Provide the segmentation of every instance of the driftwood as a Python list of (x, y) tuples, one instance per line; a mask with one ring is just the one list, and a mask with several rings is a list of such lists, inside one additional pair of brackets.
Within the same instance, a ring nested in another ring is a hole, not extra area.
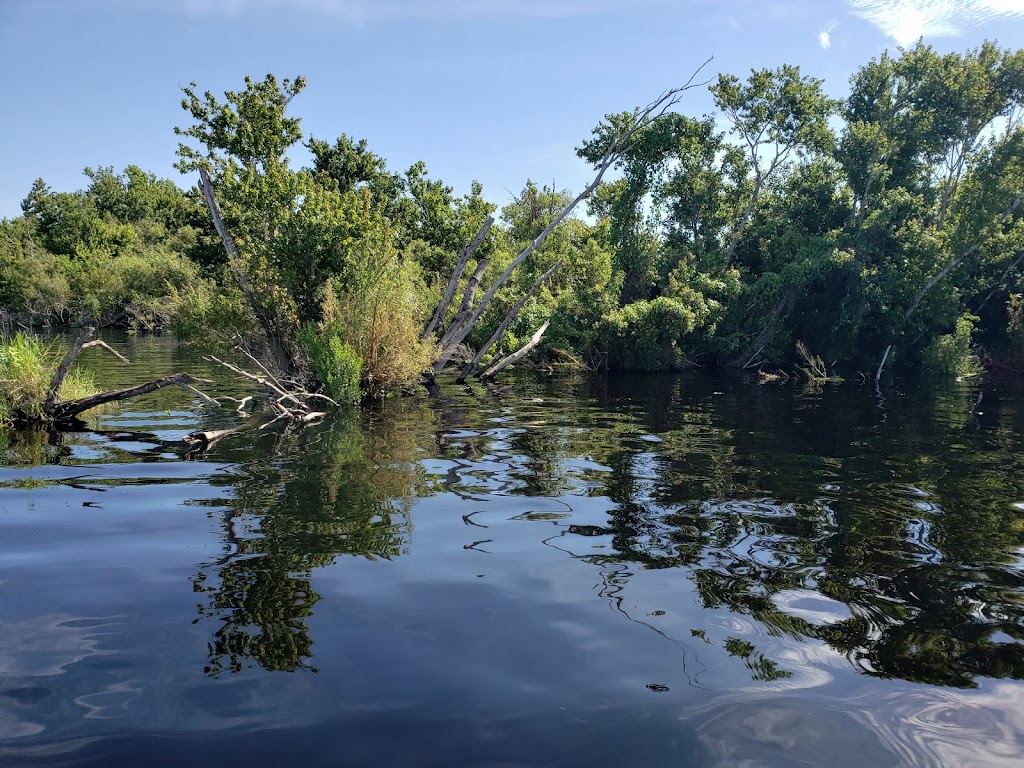
[(251, 424), (243, 424), (229, 429), (197, 431), (188, 434), (183, 437), (183, 441), (191, 445), (196, 449), (203, 451), (210, 449), (214, 444), (224, 437), (229, 435), (247, 431), (255, 426)]
[[(205, 358), (218, 364), (239, 376), (261, 386), (268, 396), (268, 403), (276, 417), (259, 428), (262, 429), (281, 419), (290, 419), (303, 424), (309, 424), (318, 421), (327, 415), (325, 411), (314, 410), (310, 404), (311, 400), (323, 400), (337, 406), (337, 402), (325, 395), (287, 387), (261, 363), (244, 349), (238, 349), (259, 369), (260, 373), (252, 373), (212, 355)], [(244, 400), (239, 409), (244, 405)]]
[(192, 383), (213, 384), (209, 381), (184, 372), (180, 372), (169, 376), (160, 378), (132, 387), (107, 391), (70, 401), (58, 401), (49, 409), (45, 411), (54, 422), (64, 422), (72, 420), (85, 411), (110, 402), (121, 401), (173, 385), (179, 386), (195, 394), (197, 393), (208, 400), (212, 400), (191, 386)]
[(213, 383), (185, 372), (181, 372), (131, 387), (109, 390), (73, 400), (65, 401), (60, 398), (59, 392), (76, 359), (83, 350), (92, 347), (104, 348), (124, 362), (129, 363), (128, 359), (102, 341), (91, 339), (95, 329), (89, 328), (74, 342), (70, 350), (64, 355), (53, 374), (42, 409), (42, 420), (57, 424), (72, 424), (78, 420), (78, 416), (86, 411), (104, 404), (124, 400), (172, 385), (181, 387), (209, 402), (217, 404), (215, 400), (194, 387), (195, 383), (208, 384)]
[[(441, 372), (452, 358), (455, 350), (474, 328), (501, 287), (506, 284), (517, 268), (533, 253), (576, 207), (596, 190), (609, 170), (621, 162), (637, 133), (663, 115), (681, 100), (682, 93), (698, 85), (693, 80), (708, 62), (704, 63), (683, 86), (666, 91), (646, 107), (635, 112), (630, 122), (611, 137), (605, 153), (595, 164), (595, 175), (589, 184), (564, 208), (554, 218), (543, 231), (516, 256), (501, 275), (487, 290), (476, 306), (472, 308), (472, 295), (483, 272), (479, 265), (473, 279), (467, 284), (466, 299), (439, 343), (439, 353), (431, 371), (431, 377)], [(438, 326), (454, 295), (456, 286), (468, 264), (467, 252), (472, 253), (478, 240), (482, 240), (490, 223), (485, 223), (484, 227), (464, 251), (449, 283), (445, 296), (424, 332), (424, 338), (428, 338)], [(547, 322), (526, 346), (488, 370), (491, 376), (511, 363), (510, 358), (519, 359), (538, 344)], [(462, 381), (475, 370), (483, 356), (496, 339), (491, 339), (461, 373), (458, 380)], [(521, 303), (525, 301), (539, 285), (539, 280)], [(554, 268), (543, 277), (549, 277)]]

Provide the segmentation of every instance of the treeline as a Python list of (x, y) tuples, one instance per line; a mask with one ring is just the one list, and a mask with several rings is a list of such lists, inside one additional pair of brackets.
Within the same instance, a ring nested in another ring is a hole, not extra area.
[[(632, 135), (611, 176), (588, 198), (588, 217), (570, 216), (518, 267), (464, 340), (469, 350), (480, 349), (523, 295), (535, 290), (491, 352), (496, 357), (515, 349), (548, 322), (538, 356), (547, 366), (661, 370), (697, 365), (768, 371), (808, 367), (818, 376), (873, 377), (885, 366), (921, 365), (943, 373), (967, 373), (982, 363), (1024, 369), (1024, 125), (1024, 55), (987, 43), (963, 54), (940, 55), (927, 45), (879, 57), (858, 70), (843, 101), (827, 98), (820, 82), (791, 66), (753, 72), (745, 79), (720, 74), (710, 86), (718, 113), (699, 118), (668, 111)], [(261, 334), (285, 368), (298, 364), (335, 395), (380, 394), (413, 381), (438, 359), (437, 337), (422, 332), (466, 246), (496, 208), (477, 185), (464, 197), (430, 176), (421, 162), (398, 174), (362, 140), (305, 138), (288, 108), (306, 83), (269, 77), (219, 98), (190, 86), (182, 103), (192, 122), (180, 130), (179, 170), (206, 172), (238, 258), (228, 258), (199, 189), (185, 192), (136, 168), (85, 170), (91, 184), (79, 193), (54, 193), (39, 180), (23, 203), (23, 216), (0, 223), (0, 303), (22, 321), (152, 325), (171, 321), (181, 338)], [(528, 183), (485, 235), (461, 281), (488, 285), (571, 203), (571, 193)], [(607, 116), (577, 153), (597, 166), (636, 112)], [(293, 170), (287, 153), (301, 143), (310, 151), (311, 165)], [(538, 288), (537, 279), (561, 263)]]

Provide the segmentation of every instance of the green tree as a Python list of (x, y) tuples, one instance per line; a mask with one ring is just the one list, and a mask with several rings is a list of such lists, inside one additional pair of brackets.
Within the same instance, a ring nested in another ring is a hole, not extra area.
[(791, 158), (804, 154), (816, 154), (830, 151), (835, 139), (828, 125), (828, 120), (838, 105), (823, 94), (821, 80), (801, 75), (798, 66), (784, 65), (776, 70), (753, 70), (745, 83), (732, 75), (722, 74), (711, 88), (715, 103), (729, 121), (732, 131), (741, 141), (754, 180), (745, 207), (734, 225), (726, 254), (726, 262), (731, 262), (739, 242), (751, 220), (762, 190)]

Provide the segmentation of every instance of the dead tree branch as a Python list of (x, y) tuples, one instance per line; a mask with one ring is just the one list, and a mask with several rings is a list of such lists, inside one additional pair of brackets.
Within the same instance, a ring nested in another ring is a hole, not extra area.
[(550, 320), (544, 322), (527, 343), (517, 351), (509, 355), (500, 361), (492, 365), (480, 374), (481, 379), (489, 380), (494, 378), (500, 371), (522, 359), (539, 344), (544, 333), (548, 328)]
[(277, 365), (286, 371), (296, 367), (303, 368), (296, 361), (300, 359), (291, 340), (282, 331), (278, 317), (261, 301), (243, 260), (223, 220), (208, 173), (204, 168), (199, 168), (201, 179), (199, 186), (206, 201), (217, 232), (228, 256), (229, 265), (237, 280), (247, 302), (258, 318), (269, 343)]
[(547, 279), (561, 266), (563, 260), (559, 260), (548, 270), (537, 279), (532, 286), (514, 306), (510, 309), (505, 318), (492, 336), (478, 351), (471, 361), (466, 364), (457, 379), (457, 383), (462, 383), (477, 370), (478, 365), (490, 348), (502, 338), (509, 327), (529, 300), (537, 291), (543, 283)]
[(157, 390), (167, 386), (175, 385), (196, 392), (190, 385), (194, 383), (213, 384), (208, 380), (199, 378), (184, 372), (180, 372), (173, 375), (150, 381), (140, 385), (121, 389), (107, 391), (69, 401), (57, 401), (52, 406), (44, 408), (44, 412), (55, 422), (69, 422), (85, 411), (110, 402), (121, 401)]
[[(274, 419), (260, 427), (261, 430), (280, 419), (287, 418), (305, 424), (311, 423), (325, 417), (327, 413), (311, 408), (309, 401), (315, 399), (325, 400), (338, 407), (337, 402), (326, 395), (308, 392), (301, 389), (289, 389), (266, 369), (262, 364), (243, 349), (242, 352), (261, 370), (260, 374), (252, 373), (212, 355), (208, 356), (207, 360), (218, 364), (235, 374), (260, 386), (266, 391), (268, 404), (276, 415)], [(245, 401), (238, 408), (239, 412)]]
[(90, 327), (74, 342), (71, 349), (65, 354), (54, 373), (49, 386), (43, 409), (44, 413), (48, 413), (57, 405), (59, 398), (59, 391), (75, 360), (95, 331), (95, 329)]
[(453, 271), (447, 288), (430, 321), (424, 329), (421, 338), (425, 340), (432, 336), (442, 321), (455, 295), (459, 282), (463, 275), (470, 259), (484, 239), (495, 220), (489, 215), (473, 239), (462, 251), (457, 264)]

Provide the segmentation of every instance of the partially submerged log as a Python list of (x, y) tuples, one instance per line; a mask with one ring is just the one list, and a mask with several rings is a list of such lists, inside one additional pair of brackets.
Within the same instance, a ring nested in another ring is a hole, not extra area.
[(208, 380), (199, 378), (185, 372), (180, 372), (169, 376), (160, 378), (132, 387), (106, 391), (69, 401), (56, 401), (45, 413), (55, 422), (65, 422), (73, 419), (83, 412), (110, 402), (120, 401), (158, 390), (164, 387), (175, 385), (183, 388), (208, 400), (213, 400), (190, 385), (194, 383), (213, 384)]
[(61, 400), (59, 393), (76, 359), (83, 350), (92, 347), (104, 348), (125, 363), (130, 361), (104, 342), (99, 340), (90, 340), (94, 332), (94, 328), (89, 328), (76, 340), (57, 366), (51, 379), (41, 410), (41, 421), (57, 425), (74, 425), (80, 421), (78, 417), (86, 411), (107, 403), (121, 401), (169, 386), (179, 386), (209, 402), (217, 404), (215, 400), (194, 387), (193, 383), (212, 384), (210, 381), (182, 372), (152, 380), (136, 386), (105, 391), (68, 401)]
[[(129, 360), (104, 342), (91, 339), (95, 329), (90, 328), (78, 338), (56, 366), (38, 417), (21, 419), (25, 423), (40, 422), (56, 429), (78, 429), (82, 427), (81, 414), (104, 404), (121, 401), (171, 386), (178, 386), (212, 405), (220, 406), (221, 402), (197, 388), (195, 384), (210, 385), (215, 383), (183, 371), (129, 387), (108, 390), (72, 400), (62, 400), (59, 393), (77, 358), (84, 349), (101, 346), (127, 364)], [(253, 373), (212, 356), (208, 358), (247, 380), (261, 386), (268, 395), (267, 401), (274, 416), (268, 421), (255, 419), (234, 427), (217, 430), (199, 430), (184, 436), (183, 441), (192, 446), (191, 453), (208, 450), (224, 437), (257, 428), (262, 429), (279, 420), (285, 419), (302, 426), (320, 422), (328, 413), (312, 408), (310, 401), (320, 400), (337, 405), (335, 401), (325, 395), (307, 392), (285, 383), (245, 350), (240, 348), (241, 353), (249, 358), (260, 372)], [(239, 399), (223, 397), (237, 405), (236, 412), (243, 416), (244, 409), (253, 399), (252, 394)]]

